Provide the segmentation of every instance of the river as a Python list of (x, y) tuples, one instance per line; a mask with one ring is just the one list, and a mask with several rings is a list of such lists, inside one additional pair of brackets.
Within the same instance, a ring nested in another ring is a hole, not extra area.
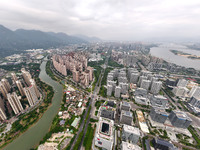
[(154, 47), (150, 49), (151, 56), (152, 55), (161, 58), (169, 62), (182, 66), (189, 68), (189, 67), (194, 68), (198, 70), (200, 70), (200, 60), (197, 60), (191, 59), (181, 56), (176, 55), (169, 51), (172, 50), (177, 50), (188, 53), (195, 55), (200, 56), (200, 50), (195, 50), (189, 49), (186, 47), (182, 45), (172, 44), (172, 43), (170, 44), (163, 44), (158, 47)]
[(43, 115), (35, 125), (34, 125), (24, 133), (13, 141), (4, 148), (6, 150), (29, 150), (34, 147), (38, 145), (42, 138), (45, 136), (49, 129), (51, 125), (53, 119), (58, 112), (61, 103), (63, 92), (63, 87), (57, 82), (53, 80), (47, 75), (45, 70), (46, 62), (47, 61), (43, 61), (40, 67), (41, 71), (39, 77), (42, 81), (48, 84), (53, 87), (54, 91), (56, 91), (53, 98), (52, 103), (52, 104)]

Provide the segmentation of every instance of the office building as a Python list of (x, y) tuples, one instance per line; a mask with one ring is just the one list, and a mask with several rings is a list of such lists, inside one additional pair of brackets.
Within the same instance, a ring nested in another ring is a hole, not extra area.
[(120, 123), (123, 124), (132, 125), (133, 116), (131, 112), (130, 111), (126, 111), (122, 110), (121, 113), (120, 119)]
[(172, 125), (176, 127), (183, 128), (188, 128), (188, 127), (192, 122), (191, 118), (189, 118), (185, 112), (179, 111), (172, 111), (169, 116), (170, 117), (168, 117), (171, 122)]
[(198, 99), (194, 97), (192, 97), (189, 102), (193, 107), (195, 107), (200, 108), (200, 99)]
[(176, 86), (181, 87), (186, 87), (188, 83), (188, 81), (184, 79), (178, 79), (177, 84)]
[(142, 105), (149, 105), (150, 103), (148, 98), (140, 96), (135, 96), (135, 102)]
[(100, 117), (99, 120), (96, 130), (95, 137), (95, 146), (99, 147), (103, 149), (110, 150), (112, 150), (114, 141), (114, 121), (112, 120)]
[(151, 87), (150, 92), (153, 94), (158, 94), (161, 88), (162, 84), (162, 82), (160, 81), (153, 81)]
[(138, 128), (124, 124), (122, 130), (122, 140), (130, 143), (137, 144), (141, 135), (140, 132), (139, 128)]
[(24, 90), (20, 80), (18, 80), (15, 82), (20, 92), (21, 96), (25, 96)]
[(130, 103), (126, 102), (127, 101), (122, 101), (120, 104), (120, 110), (123, 111), (121, 110), (130, 111), (131, 107)]
[(107, 106), (102, 106), (100, 110), (100, 116), (104, 118), (107, 118), (111, 120), (114, 120), (115, 116), (115, 111), (111, 108)]
[(145, 97), (147, 96), (147, 90), (142, 88), (137, 88), (135, 91), (134, 95), (136, 96), (140, 96)]
[(152, 106), (155, 107), (166, 108), (166, 107), (168, 103), (168, 99), (165, 97), (161, 95), (154, 95), (150, 97), (150, 101)]
[(25, 87), (24, 90), (26, 96), (30, 106), (33, 106), (36, 102), (38, 100), (37, 96), (35, 92), (35, 90), (33, 86), (29, 86), (31, 87)]
[(189, 97), (194, 97), (198, 99), (200, 99), (200, 87), (198, 86), (194, 86), (189, 93)]
[(166, 85), (169, 86), (176, 86), (176, 81), (173, 79), (167, 79), (166, 81)]
[(152, 143), (154, 147), (154, 149), (155, 149), (158, 150), (156, 149), (163, 150), (177, 150), (172, 143), (169, 142), (161, 139), (155, 138), (152, 140)]
[(143, 79), (141, 83), (140, 88), (142, 88), (148, 90), (149, 90), (149, 89), (151, 82), (150, 80), (145, 80)]
[(173, 92), (175, 96), (182, 97), (183, 97), (187, 94), (189, 90), (185, 87), (179, 87), (181, 86), (177, 87), (174, 87), (172, 91)]
[(19, 114), (22, 110), (23, 112), (23, 108), (19, 99), (16, 93), (14, 91), (12, 94), (8, 93), (7, 96), (7, 100), (8, 98), (9, 103), (11, 106), (15, 114)]
[(121, 148), (121, 150), (142, 150), (142, 148), (135, 144), (133, 144), (126, 142), (122, 141)]
[(160, 108), (156, 107), (152, 107), (150, 113), (151, 118), (152, 120), (160, 123), (164, 123), (168, 117), (169, 116), (167, 112), (166, 113), (165, 109)]

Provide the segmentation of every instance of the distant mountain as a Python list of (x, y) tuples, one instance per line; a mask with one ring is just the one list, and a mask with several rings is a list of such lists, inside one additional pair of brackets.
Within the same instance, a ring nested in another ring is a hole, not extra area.
[(29, 30), (19, 29), (15, 31), (10, 30), (5, 27), (1, 25), (0, 26), (0, 57), (4, 57), (15, 53), (20, 53), (24, 50), (29, 49), (35, 49), (40, 48), (47, 49), (47, 48), (63, 46), (70, 44), (75, 44), (88, 43), (88, 41), (77, 37), (66, 35), (68, 34), (62, 33), (44, 32), (37, 30)]
[(76, 34), (78, 35), (74, 35), (74, 36), (82, 39), (92, 43), (97, 42), (101, 42), (102, 40), (100, 38), (96, 37), (90, 37), (83, 35)]

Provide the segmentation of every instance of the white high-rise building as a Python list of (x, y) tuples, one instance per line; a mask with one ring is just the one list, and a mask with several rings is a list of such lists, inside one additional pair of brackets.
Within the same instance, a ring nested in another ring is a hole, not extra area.
[(182, 97), (183, 96), (184, 97), (187, 93), (189, 90), (185, 87), (174, 87), (172, 91), (176, 96)]
[(141, 76), (139, 77), (138, 86), (141, 86), (142, 80), (147, 80), (147, 77), (145, 76)]
[(139, 73), (131, 73), (130, 78), (130, 82), (136, 84), (138, 81)]
[(26, 96), (28, 100), (30, 106), (33, 106), (38, 99), (36, 94), (35, 91), (34, 87), (32, 86), (28, 87), (25, 87), (24, 90)]
[(151, 86), (151, 90), (150, 90), (152, 94), (158, 94), (161, 88), (162, 84), (162, 82), (160, 81), (153, 81)]
[(179, 87), (186, 87), (188, 83), (188, 81), (184, 79), (179, 79), (177, 85)]
[(34, 79), (30, 79), (31, 84), (34, 88), (36, 94), (39, 99), (40, 95), (40, 94)]
[(110, 96), (112, 95), (112, 91), (113, 87), (112, 85), (107, 85), (107, 95)]
[(8, 93), (7, 96), (7, 100), (8, 98), (9, 103), (11, 106), (15, 114), (17, 114), (21, 112), (22, 110), (23, 112), (23, 108), (19, 99), (16, 93), (14, 91), (12, 94)]
[(118, 97), (119, 99), (121, 92), (121, 87), (120, 86), (116, 86), (115, 91), (115, 97)]
[(135, 144), (130, 144), (132, 143), (122, 141), (121, 148), (121, 150), (142, 150), (142, 148)]
[(194, 86), (189, 93), (189, 97), (194, 97), (198, 99), (200, 99), (200, 87), (196, 86)]
[(149, 90), (149, 89), (151, 82), (150, 80), (142, 80), (140, 88), (142, 88), (148, 90)]

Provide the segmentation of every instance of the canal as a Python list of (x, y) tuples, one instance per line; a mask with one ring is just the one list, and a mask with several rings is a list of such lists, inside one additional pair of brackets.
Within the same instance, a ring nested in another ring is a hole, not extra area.
[(45, 67), (47, 62), (45, 61), (43, 61), (40, 67), (41, 71), (39, 77), (42, 81), (52, 86), (55, 92), (52, 102), (52, 105), (49, 107), (48, 108), (39, 121), (24, 133), (9, 144), (3, 149), (6, 150), (29, 150), (32, 148), (33, 148), (38, 145), (41, 140), (46, 134), (47, 133), (56, 114), (57, 114), (60, 107), (61, 102), (63, 93), (63, 89), (62, 85), (57, 82), (53, 80), (46, 74)]

